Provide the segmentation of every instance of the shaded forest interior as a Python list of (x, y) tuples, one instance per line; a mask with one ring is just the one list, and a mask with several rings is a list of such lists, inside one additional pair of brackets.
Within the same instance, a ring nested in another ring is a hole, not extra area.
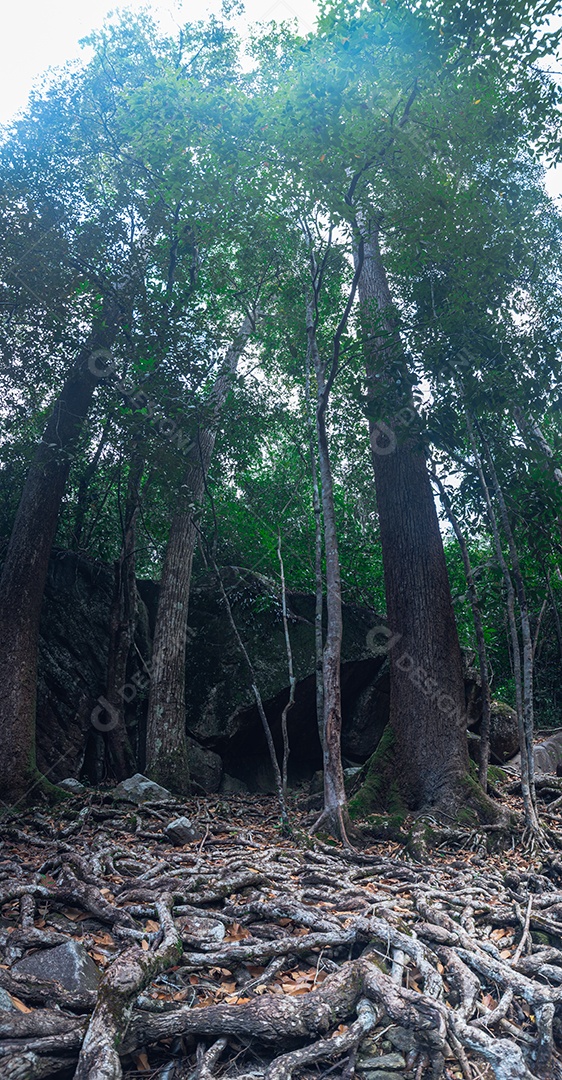
[(562, 24), (556, 0), (369, 0), (357, 6), (332, 0), (309, 31), (274, 23), (249, 30), (237, 3), (168, 36), (149, 12), (118, 12), (89, 37), (83, 58), (51, 74), (0, 137), (0, 1080), (116, 1080), (144, 1076), (170, 1080), (395, 1080), (562, 1080), (562, 633), (561, 212), (548, 187), (560, 154)]

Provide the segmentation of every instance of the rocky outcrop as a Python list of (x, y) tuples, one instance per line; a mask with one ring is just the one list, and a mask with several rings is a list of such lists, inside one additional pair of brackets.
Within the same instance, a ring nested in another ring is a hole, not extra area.
[[(76, 776), (96, 782), (104, 779), (104, 736), (93, 723), (93, 713), (105, 691), (113, 569), (70, 552), (56, 552), (52, 560), (42, 613), (37, 724), (38, 762), (53, 781)], [(188, 739), (192, 775), (195, 791), (273, 790), (273, 779), (265, 740), (245, 663), (228, 620), (214, 576), (208, 573), (193, 578), (186, 663), (186, 696)], [(342, 749), (345, 766), (362, 764), (376, 748), (389, 717), (389, 683), (383, 622), (372, 609), (344, 604), (342, 664)], [(238, 630), (250, 655), (276, 746), (281, 749), (280, 717), (288, 696), (287, 660), (278, 586), (271, 579), (236, 568), (225, 568), (222, 573)], [(288, 714), (290, 748), (289, 773), (291, 782), (308, 781), (323, 764), (316, 722), (314, 660), (314, 596), (290, 590), (288, 597), (290, 635), (297, 683), (294, 708)], [(153, 581), (139, 581), (139, 621), (135, 652), (122, 695), (126, 703), (126, 715), (140, 770), (144, 767), (142, 748), (149, 680), (142, 660), (149, 661), (159, 588)], [(492, 759), (500, 764), (513, 753), (514, 719), (506, 706), (495, 709), (492, 728)], [(477, 733), (480, 690), (476, 676), (467, 680), (468, 712)]]
[[(103, 778), (103, 737), (92, 723), (92, 714), (105, 692), (113, 569), (69, 552), (54, 552), (42, 611), (37, 726), (38, 762), (53, 781), (79, 775), (98, 783)], [(269, 789), (272, 782), (265, 741), (244, 662), (225, 613), (217, 585), (211, 574), (195, 579), (192, 591), (186, 664), (188, 734), (192, 775), (197, 790), (215, 792), (223, 785), (223, 774), (253, 789)], [(384, 655), (376, 655), (376, 628), (382, 622), (372, 610), (345, 604), (342, 674), (343, 752), (350, 764), (363, 762), (376, 747), (388, 717), (388, 685)], [(280, 716), (288, 694), (287, 662), (278, 587), (266, 577), (227, 567), (224, 578), (236, 623), (254, 664), (264, 704), (277, 744), (280, 738)], [(295, 705), (289, 716), (291, 780), (308, 779), (322, 763), (315, 714), (314, 664), (314, 597), (301, 592), (288, 593), (290, 631), (297, 684)], [(140, 659), (133, 662), (123, 692), (130, 731), (138, 752), (139, 768), (143, 768), (142, 746), (147, 687), (138, 677), (145, 674)], [(138, 582), (140, 602), (139, 651), (148, 660), (158, 597), (158, 585), (150, 581)]]

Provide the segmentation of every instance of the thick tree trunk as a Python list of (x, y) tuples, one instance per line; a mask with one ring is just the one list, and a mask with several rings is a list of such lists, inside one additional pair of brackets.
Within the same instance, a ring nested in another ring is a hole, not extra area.
[(392, 313), (392, 300), (381, 257), (376, 227), (365, 238), (364, 266), (359, 285), (369, 391), (373, 409), (387, 408), (385, 420), (371, 418), (370, 433), (380, 527), (389, 628), (401, 638), (390, 654), (390, 722), (394, 735), (398, 785), (407, 804), (413, 809), (436, 806), (447, 810), (465, 800), (468, 759), (463, 668), (439, 524), (422, 441), (412, 430), (406, 430), (405, 410), (411, 413), (407, 373)]
[(215, 432), (203, 429), (199, 434), (183, 479), (180, 506), (172, 521), (161, 578), (153, 646), (147, 726), (146, 757), (146, 772), (149, 777), (175, 793), (189, 794), (190, 786), (185, 721), (185, 658), (192, 563), (197, 538), (194, 511), (202, 503), (207, 475), (215, 441)]
[(239, 334), (226, 359), (225, 370), (216, 380), (211, 399), (211, 419), (207, 427), (201, 430), (191, 450), (179, 497), (179, 506), (172, 522), (161, 579), (152, 655), (152, 675), (148, 707), (146, 753), (146, 773), (154, 780), (176, 793), (188, 794), (190, 785), (186, 735), (185, 700), (185, 658), (192, 563), (197, 537), (194, 515), (203, 500), (207, 476), (216, 438), (216, 424), (220, 410), (224, 404), (240, 357), (256, 322), (248, 316), (244, 321)]
[(94, 389), (103, 373), (106, 354), (115, 337), (115, 313), (106, 310), (104, 323), (96, 328), (71, 370), (56, 402), (26, 479), (4, 563), (0, 585), (0, 707), (2, 722), (0, 738), (0, 793), (5, 802), (16, 802), (31, 792), (38, 780), (35, 757), (35, 724), (38, 638), (40, 614), (50, 555), (57, 527), (58, 517), (76, 443), (89, 409)]

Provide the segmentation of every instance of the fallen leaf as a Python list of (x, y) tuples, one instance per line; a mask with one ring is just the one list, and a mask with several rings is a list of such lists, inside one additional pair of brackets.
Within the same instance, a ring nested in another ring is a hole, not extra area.
[(140, 1052), (140, 1053), (133, 1055), (133, 1060), (134, 1058), (136, 1068), (140, 1071), (150, 1071), (150, 1066), (149, 1062), (148, 1057), (145, 1051)]
[(149, 944), (147, 940), (146, 939), (142, 939), (141, 943), (141, 947), (143, 951), (148, 951), (149, 949)]
[(33, 1010), (29, 1007), (22, 1001), (18, 998), (11, 994), (10, 995), (11, 1001), (17, 1010), (23, 1013), (31, 1013)]

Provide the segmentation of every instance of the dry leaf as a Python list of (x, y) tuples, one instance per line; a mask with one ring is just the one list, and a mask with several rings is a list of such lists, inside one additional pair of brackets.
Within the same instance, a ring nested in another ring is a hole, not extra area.
[(89, 950), (89, 955), (98, 963), (104, 965), (108, 963), (108, 957), (105, 955), (94, 949)]
[(146, 932), (157, 932), (160, 928), (160, 923), (152, 919), (147, 919), (146, 923), (144, 928)]
[(94, 941), (98, 944), (103, 945), (114, 945), (115, 943), (113, 938), (106, 931), (101, 933), (93, 934), (92, 937)]
[(142, 938), (141, 945), (142, 950), (147, 951), (149, 950), (149, 944), (147, 940)]
[(22, 1001), (18, 998), (11, 994), (10, 995), (11, 1001), (17, 1010), (23, 1013), (31, 1013), (33, 1010), (29, 1007)]
[(150, 1066), (149, 1062), (148, 1057), (145, 1051), (140, 1052), (140, 1053), (133, 1055), (134, 1060), (136, 1068), (140, 1071), (150, 1071)]

